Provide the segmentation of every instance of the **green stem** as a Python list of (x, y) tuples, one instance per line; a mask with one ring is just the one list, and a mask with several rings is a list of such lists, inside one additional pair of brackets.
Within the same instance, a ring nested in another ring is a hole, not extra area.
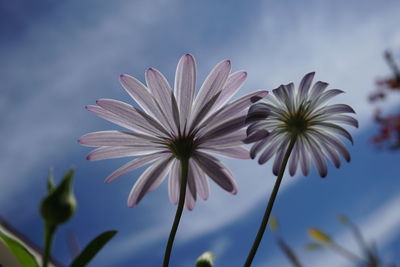
[(51, 252), (52, 243), (54, 238), (54, 234), (56, 229), (56, 226), (52, 225), (50, 225), (46, 223), (45, 226), (45, 247), (44, 252), (42, 258), (42, 267), (47, 267), (50, 258)]
[(179, 225), (180, 219), (182, 214), (185, 201), (186, 190), (188, 171), (188, 158), (184, 158), (180, 160), (181, 164), (180, 194), (179, 197), (178, 205), (174, 221), (171, 230), (167, 244), (165, 254), (164, 256), (163, 267), (168, 267), (169, 265), (170, 257), (176, 233)]
[(251, 249), (249, 253), (246, 261), (244, 265), (246, 267), (250, 267), (258, 248), (266, 228), (278, 191), (282, 180), (287, 163), (292, 150), (296, 141), (296, 137), (293, 137), (291, 140), (285, 155), (283, 159), (282, 164), (277, 177), (272, 193), (270, 197), (260, 226), (258, 232)]

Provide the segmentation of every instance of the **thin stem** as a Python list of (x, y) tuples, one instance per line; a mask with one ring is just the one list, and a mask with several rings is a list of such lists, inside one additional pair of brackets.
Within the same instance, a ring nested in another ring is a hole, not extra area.
[(296, 141), (296, 137), (293, 137), (290, 142), (289, 146), (283, 159), (281, 167), (272, 192), (268, 202), (267, 207), (265, 211), (264, 216), (260, 225), (258, 232), (251, 249), (249, 253), (246, 261), (244, 265), (246, 267), (250, 267), (258, 248), (264, 233), (274, 204), (284, 173), (289, 157)]
[(46, 223), (45, 226), (45, 247), (44, 252), (42, 258), (42, 267), (47, 267), (50, 258), (51, 252), (52, 243), (54, 238), (54, 234), (56, 229), (56, 226), (52, 225), (50, 225)]
[(345, 248), (335, 243), (329, 244), (331, 245), (329, 246), (339, 254), (353, 262), (357, 264), (359, 264), (364, 261), (363, 260), (363, 259), (358, 256), (352, 252)]
[(175, 236), (179, 225), (180, 219), (182, 214), (185, 201), (186, 190), (188, 171), (188, 158), (184, 158), (180, 160), (181, 164), (181, 176), (180, 193), (179, 198), (178, 205), (175, 217), (171, 230), (167, 244), (165, 254), (164, 256), (163, 267), (168, 267), (171, 253)]

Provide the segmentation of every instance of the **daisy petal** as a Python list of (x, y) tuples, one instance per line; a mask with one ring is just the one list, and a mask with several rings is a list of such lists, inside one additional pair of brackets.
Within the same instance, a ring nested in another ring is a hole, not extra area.
[(311, 138), (310, 138), (308, 139), (307, 139), (309, 143), (309, 146), (312, 158), (313, 158), (314, 164), (317, 169), (319, 174), (322, 178), (326, 177), (327, 173), (327, 167), (325, 159), (322, 154), (320, 146)]
[(277, 150), (279, 145), (280, 145), (283, 138), (284, 137), (279, 136), (272, 140), (271, 139), (269, 146), (264, 150), (259, 159), (258, 162), (261, 165), (267, 162), (274, 154)]
[(147, 193), (155, 189), (162, 181), (165, 177), (166, 173), (168, 172), (171, 161), (171, 157), (165, 158), (165, 155), (163, 160), (161, 159), (146, 169), (137, 181), (131, 191), (128, 198), (128, 206), (133, 207), (137, 205), (144, 196)]
[(128, 104), (123, 102), (111, 99), (101, 99), (96, 101), (99, 106), (111, 112), (120, 117), (124, 120), (129, 121), (134, 121), (141, 131), (143, 130), (153, 135), (155, 134), (159, 135), (168, 136), (168, 133), (163, 126), (162, 126), (155, 120), (152, 117)]
[(139, 146), (145, 144), (152, 145), (149, 141), (136, 134), (128, 132), (116, 131), (100, 131), (86, 134), (79, 138), (78, 142), (82, 145), (91, 147), (104, 146)]
[(300, 161), (300, 165), (304, 176), (308, 176), (310, 169), (310, 158), (308, 152), (309, 150), (306, 144), (303, 139), (304, 138), (300, 138), (296, 141), (299, 142)]
[(328, 115), (340, 113), (355, 113), (355, 112), (350, 106), (343, 104), (332, 104), (334, 105), (329, 105), (322, 108), (316, 111), (315, 114), (322, 115)]
[(126, 120), (118, 116), (113, 113), (106, 110), (99, 106), (93, 105), (88, 105), (90, 106), (86, 106), (86, 109), (91, 112), (100, 117), (115, 124), (130, 130), (135, 131), (141, 131), (141, 128), (139, 127), (134, 123), (132, 121)]
[(231, 171), (218, 160), (208, 154), (197, 151), (194, 156), (197, 163), (205, 173), (221, 187), (232, 194), (237, 194), (237, 186), (232, 174)]
[(119, 177), (129, 172), (141, 167), (154, 161), (158, 159), (163, 155), (159, 153), (154, 153), (156, 154), (153, 154), (134, 159), (113, 172), (105, 179), (105, 183), (109, 183)]
[(275, 159), (273, 165), (273, 174), (277, 176), (279, 173), (280, 169), (282, 165), (283, 159), (286, 152), (287, 148), (289, 144), (288, 140), (286, 138), (281, 144), (276, 153)]
[(239, 71), (229, 75), (226, 82), (224, 87), (221, 92), (221, 94), (216, 103), (215, 106), (216, 109), (223, 105), (228, 101), (230, 100), (233, 95), (237, 93), (237, 92), (241, 87), (245, 81), (247, 77), (247, 72), (243, 71)]
[(350, 141), (353, 145), (353, 141), (352, 137), (349, 132), (340, 126), (337, 125), (332, 123), (322, 123), (321, 121), (317, 127), (340, 135), (344, 137)]
[[(179, 124), (179, 115), (177, 103), (175, 97), (169, 84), (165, 77), (157, 70), (149, 67), (145, 74), (147, 84), (152, 94), (161, 108), (162, 114), (166, 114), (166, 121), (170, 126), (176, 134)], [(173, 120), (175, 123), (174, 125), (170, 125)]]
[(315, 74), (315, 72), (311, 72), (311, 73), (306, 74), (302, 80), (299, 86), (299, 102), (302, 102), (308, 94), (309, 89), (311, 85), (313, 78)]
[(207, 200), (209, 196), (209, 186), (208, 181), (205, 174), (204, 173), (193, 159), (189, 159), (189, 164), (191, 169), (192, 169), (196, 184), (196, 187), (198, 191), (199, 196), (204, 200)]
[[(326, 118), (327, 120), (332, 121), (333, 121), (345, 124), (358, 128), (359, 126), (358, 121), (352, 117), (347, 115), (333, 115), (335, 116), (330, 116)], [(322, 121), (322, 118), (321, 119)]]
[(207, 127), (207, 129), (209, 129), (222, 121), (226, 120), (226, 118), (230, 118), (233, 114), (237, 114), (242, 111), (246, 109), (252, 104), (256, 102), (264, 97), (268, 94), (268, 91), (257, 91), (259, 92), (252, 93), (244, 96), (228, 104), (224, 107), (219, 110), (210, 118), (202, 124), (199, 128)]
[(173, 204), (177, 204), (179, 199), (180, 185), (180, 161), (178, 160), (174, 160), (171, 164), (171, 170), (169, 174), (168, 187), (169, 198), (171, 203)]
[(243, 141), (247, 136), (246, 131), (246, 129), (240, 129), (229, 134), (216, 138), (209, 140), (204, 140), (204, 143), (201, 145), (205, 147), (210, 147), (214, 146), (219, 147), (230, 147), (242, 145), (244, 144)]
[(289, 174), (292, 176), (294, 176), (296, 172), (298, 163), (299, 155), (299, 147), (300, 147), (298, 142), (295, 143), (295, 144), (292, 152), (289, 159)]
[(174, 87), (175, 89), (175, 93), (179, 107), (180, 117), (180, 125), (183, 126), (185, 125), (190, 113), (194, 96), (195, 91), (196, 77), (196, 64), (194, 59), (191, 55), (187, 54), (182, 56), (179, 62), (176, 70), (175, 79), (175, 83)]
[(213, 147), (207, 147), (201, 148), (200, 146), (200, 149), (206, 152), (209, 152), (219, 154), (230, 158), (245, 159), (250, 159), (249, 151), (246, 149), (242, 147), (221, 148)]
[(259, 130), (250, 134), (243, 142), (246, 144), (249, 144), (260, 140), (266, 137), (271, 134), (267, 131), (268, 130), (262, 129), (260, 130)]
[(133, 99), (137, 103), (138, 103), (141, 108), (147, 113), (154, 115), (153, 112), (156, 108), (154, 101), (147, 87), (146, 87), (139, 81), (135, 78), (131, 76), (126, 74), (122, 74), (121, 76), (120, 74), (120, 82), (122, 86)]
[(317, 81), (312, 88), (310, 92), (310, 99), (314, 99), (320, 95), (328, 86), (329, 84), (325, 82)]
[(198, 94), (194, 102), (193, 108), (193, 112), (196, 114), (203, 108), (205, 104), (219, 92), (221, 91), (228, 77), (229, 73), (231, 69), (231, 64), (229, 60), (224, 60), (216, 65), (207, 77), (200, 89)]
[(115, 146), (107, 147), (109, 146), (104, 146), (91, 151), (87, 157), (87, 160), (93, 161), (106, 159), (126, 157), (137, 156), (141, 156), (151, 154), (165, 150), (165, 148), (160, 148), (148, 146), (142, 146), (126, 147)]

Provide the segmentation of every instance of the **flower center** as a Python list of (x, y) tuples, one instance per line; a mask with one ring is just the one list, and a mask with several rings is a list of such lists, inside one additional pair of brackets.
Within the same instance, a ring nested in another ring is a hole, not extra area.
[(286, 123), (287, 127), (287, 130), (291, 133), (295, 135), (298, 135), (304, 133), (308, 128), (308, 121), (302, 116), (298, 114), (296, 114), (288, 119)]
[(171, 151), (175, 156), (178, 159), (189, 159), (195, 150), (196, 149), (196, 145), (194, 140), (191, 136), (188, 136), (184, 137), (179, 137), (175, 139), (170, 140), (169, 147)]

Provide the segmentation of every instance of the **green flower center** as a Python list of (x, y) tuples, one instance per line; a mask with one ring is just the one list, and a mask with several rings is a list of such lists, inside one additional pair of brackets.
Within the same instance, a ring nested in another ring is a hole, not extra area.
[(190, 136), (186, 136), (188, 137), (179, 137), (170, 141), (168, 146), (177, 159), (189, 159), (192, 155), (196, 148), (196, 145), (194, 139)]
[(308, 120), (306, 119), (302, 116), (298, 114), (295, 115), (291, 117), (286, 121), (287, 129), (290, 133), (297, 135), (304, 133), (308, 128)]

